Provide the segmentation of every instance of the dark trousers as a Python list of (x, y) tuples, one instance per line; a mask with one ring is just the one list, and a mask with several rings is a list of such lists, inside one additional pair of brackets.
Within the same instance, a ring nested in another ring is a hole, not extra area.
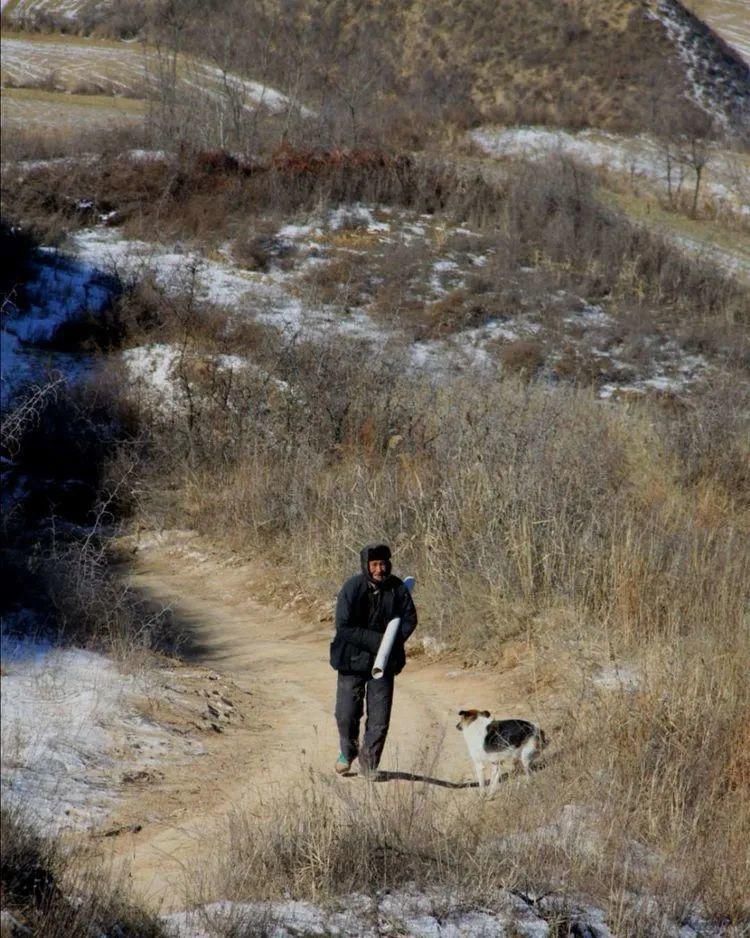
[[(341, 753), (351, 762), (359, 755), (360, 765), (365, 771), (376, 769), (379, 764), (389, 727), (394, 691), (394, 678), (388, 674), (377, 680), (366, 675), (346, 675), (338, 673), (335, 714), (339, 733)], [(360, 748), (359, 740), (361, 719), (366, 705), (367, 710), (364, 737)]]

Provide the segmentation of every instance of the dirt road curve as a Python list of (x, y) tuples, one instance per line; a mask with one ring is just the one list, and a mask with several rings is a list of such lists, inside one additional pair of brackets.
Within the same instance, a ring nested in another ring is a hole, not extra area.
[[(307, 623), (293, 614), (259, 603), (252, 595), (262, 591), (272, 573), (205, 549), (197, 538), (166, 538), (146, 542), (135, 554), (132, 581), (139, 590), (173, 609), (176, 623), (188, 632), (188, 665), (207, 667), (230, 681), (246, 704), (243, 722), (207, 738), (207, 753), (188, 767), (164, 767), (164, 777), (132, 793), (123, 806), (116, 823), (143, 825), (138, 834), (125, 834), (111, 841), (114, 860), (126, 868), (139, 895), (164, 912), (182, 908), (196, 900), (184, 886), (214, 847), (221, 850), (221, 823), (233, 807), (241, 806), (259, 814), (270, 798), (288, 786), (304, 785), (311, 771), (331, 775), (338, 748), (332, 713), (335, 675), (327, 663), (331, 623)], [(544, 706), (535, 669), (519, 647), (504, 671), (465, 671), (457, 661), (429, 661), (423, 654), (411, 660), (397, 682), (393, 721), (381, 768), (405, 776), (389, 778), (387, 785), (438, 784), (448, 797), (477, 797), (461, 785), (473, 777), (461, 737), (454, 729), (456, 709), (476, 705), (502, 715), (517, 714), (539, 719)], [(338, 783), (348, 786), (365, 785), (353, 776)]]

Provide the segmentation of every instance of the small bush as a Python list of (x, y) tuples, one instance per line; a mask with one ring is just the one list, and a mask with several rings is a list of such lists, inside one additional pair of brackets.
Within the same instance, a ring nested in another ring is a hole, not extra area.
[(312, 268), (305, 276), (305, 284), (309, 286), (312, 298), (324, 303), (336, 303), (342, 308), (361, 303), (366, 294), (368, 279), (363, 261), (351, 255), (343, 255)]
[(248, 232), (246, 235), (236, 238), (232, 245), (232, 256), (236, 263), (250, 270), (267, 271), (273, 263), (283, 267), (289, 267), (295, 249), (269, 234)]
[(747, 386), (731, 375), (725, 380), (717, 381), (712, 388), (696, 398), (690, 405), (668, 419), (662, 418), (665, 439), (677, 459), (681, 477), (688, 486), (699, 489), (703, 486), (717, 485), (732, 500), (744, 508), (750, 507), (750, 397)]
[(539, 342), (526, 340), (520, 340), (503, 345), (500, 349), (498, 356), (502, 365), (507, 372), (529, 380), (535, 376), (544, 363), (544, 351)]
[(426, 305), (415, 330), (419, 338), (440, 338), (480, 325), (491, 316), (481, 297), (468, 296), (464, 288), (457, 288), (436, 301)]
[(227, 855), (218, 858), (215, 890), (234, 899), (265, 899), (283, 895), (319, 900), (354, 893), (374, 894), (380, 890), (411, 884), (423, 887), (471, 886), (462, 873), (463, 866), (477, 846), (479, 829), (457, 805), (441, 816), (441, 800), (429, 785), (401, 786), (390, 784), (369, 786), (367, 792), (338, 793), (317, 776), (305, 780), (305, 786), (271, 803), (265, 822), (237, 812), (230, 819)]

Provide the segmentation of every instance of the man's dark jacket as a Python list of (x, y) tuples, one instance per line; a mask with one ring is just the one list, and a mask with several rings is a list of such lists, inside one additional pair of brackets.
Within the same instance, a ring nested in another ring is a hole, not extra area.
[[(336, 632), (330, 647), (330, 662), (332, 667), (343, 674), (370, 674), (387, 624), (394, 618), (399, 617), (401, 624), (388, 661), (386, 673), (392, 675), (400, 673), (406, 662), (404, 644), (417, 626), (417, 613), (411, 596), (403, 581), (390, 573), (390, 552), (385, 545), (369, 545), (361, 551), (362, 573), (353, 576), (345, 582), (338, 596), (335, 615)], [(385, 553), (387, 559), (387, 577), (379, 587), (369, 579), (367, 563), (374, 556), (381, 557)]]

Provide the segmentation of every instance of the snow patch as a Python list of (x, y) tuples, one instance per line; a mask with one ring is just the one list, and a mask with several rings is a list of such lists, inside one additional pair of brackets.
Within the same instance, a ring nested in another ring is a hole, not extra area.
[(548, 938), (550, 932), (547, 923), (528, 909), (520, 900), (508, 893), (500, 896), (501, 911), (468, 910), (458, 897), (432, 892), (428, 893), (408, 888), (381, 892), (374, 898), (357, 894), (340, 898), (326, 908), (309, 902), (290, 900), (248, 903), (219, 902), (185, 912), (164, 916), (163, 921), (175, 938), (211, 938), (221, 926), (232, 923), (246, 930), (255, 929), (274, 938), (294, 938), (301, 935), (339, 936), (343, 938), (378, 938), (382, 935), (408, 935), (412, 938), (469, 938), (480, 935), (484, 938), (505, 938), (509, 932), (524, 938)]
[[(165, 730), (143, 719), (135, 710), (135, 701), (149, 693), (146, 676), (122, 674), (113, 662), (102, 655), (80, 649), (58, 649), (47, 642), (15, 638), (4, 632), (0, 641), (3, 676), (0, 685), (2, 696), (2, 792), (4, 804), (17, 805), (34, 818), (42, 830), (54, 833), (64, 828), (95, 829), (103, 822), (118, 800), (118, 768), (159, 763), (175, 744)], [(137, 759), (121, 755), (135, 743), (139, 752)]]
[(359, 203), (341, 206), (329, 212), (327, 221), (328, 227), (332, 230), (338, 230), (344, 228), (363, 228), (370, 232), (385, 231), (390, 230), (390, 226), (384, 222), (377, 222), (374, 217), (370, 208)]
[[(538, 127), (521, 127), (500, 129), (482, 128), (472, 131), (469, 136), (485, 152), (496, 157), (520, 157), (530, 160), (542, 160), (554, 155), (567, 157), (594, 168), (604, 168), (627, 174), (632, 178), (642, 178), (666, 188), (668, 170), (664, 151), (657, 142), (644, 134), (630, 137), (594, 130), (586, 130), (575, 133)], [(735, 182), (739, 165), (745, 167), (745, 159), (742, 155), (712, 151), (702, 182), (702, 191), (739, 212), (746, 213), (750, 211), (744, 188)]]

